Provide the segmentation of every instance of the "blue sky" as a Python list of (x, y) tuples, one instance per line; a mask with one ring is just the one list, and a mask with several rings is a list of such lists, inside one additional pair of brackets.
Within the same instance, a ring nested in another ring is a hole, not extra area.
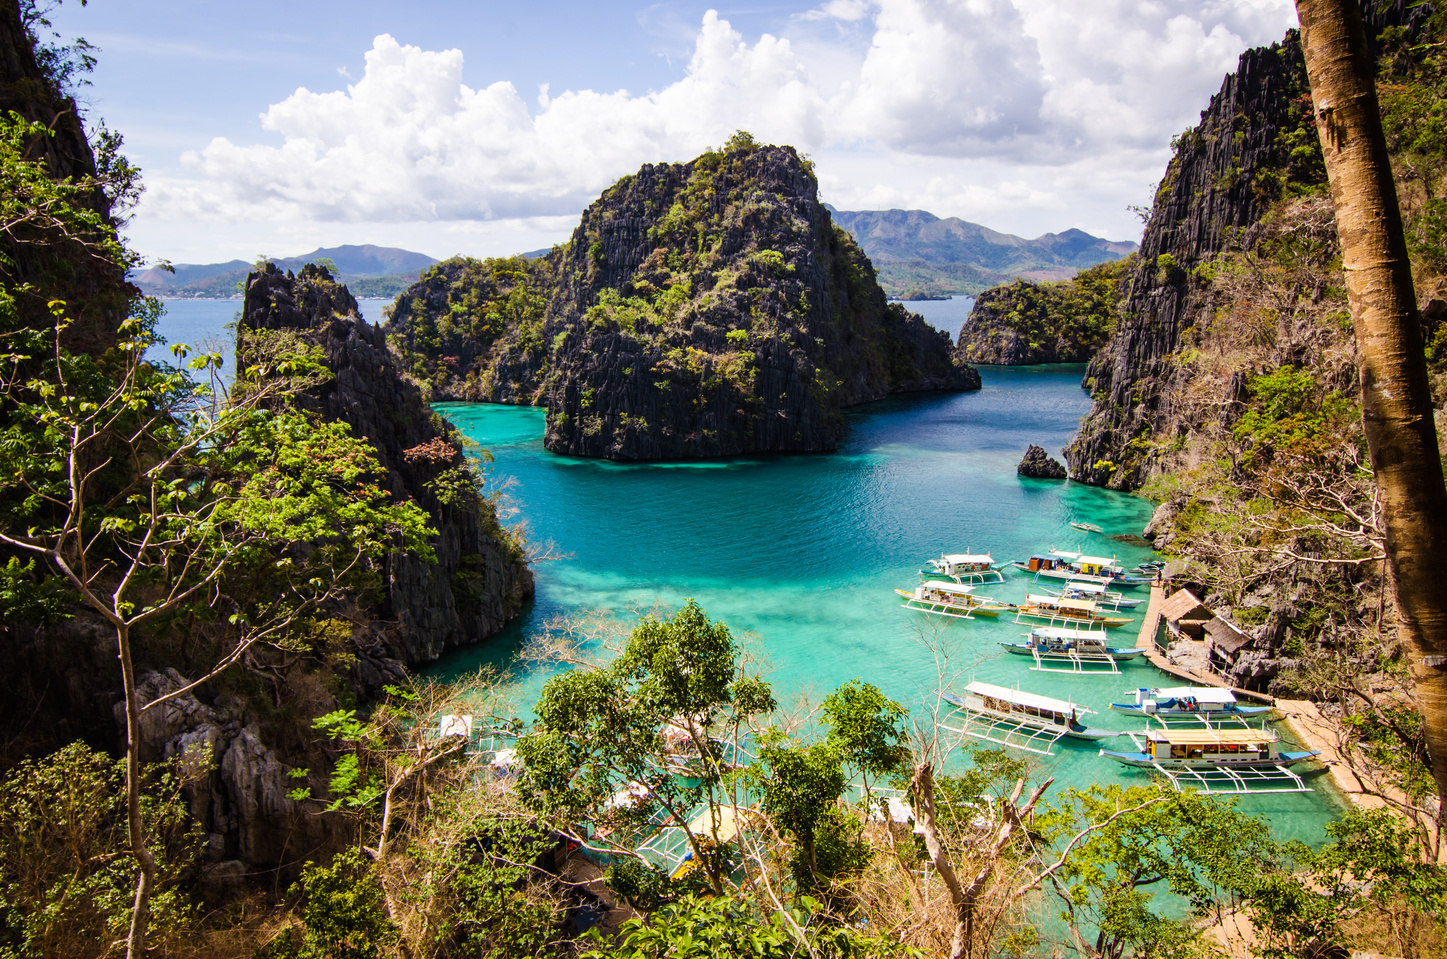
[(1147, 201), (1167, 159), (1169, 138), (1193, 122), (1244, 48), (1277, 40), (1295, 20), (1290, 0), (857, 0), (723, 7), (703, 3), (273, 2), (94, 0), (84, 8), (69, 0), (51, 15), (61, 37), (84, 36), (100, 48), (99, 64), (84, 95), (91, 113), (125, 135), (129, 153), (146, 174), (147, 194), (127, 230), (142, 253), (183, 263), (292, 254), (346, 242), (401, 246), (438, 256), (506, 254), (566, 239), (581, 210), (606, 184), (646, 162), (683, 161), (741, 127), (768, 141), (794, 144), (815, 158), (824, 199), (846, 209), (920, 208), (1028, 236), (1076, 227), (1116, 239), (1137, 238), (1140, 224), (1126, 207)]

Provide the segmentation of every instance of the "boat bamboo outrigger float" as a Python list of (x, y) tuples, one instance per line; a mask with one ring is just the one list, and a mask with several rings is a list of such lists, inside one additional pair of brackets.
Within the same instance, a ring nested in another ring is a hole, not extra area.
[(906, 600), (901, 607), (942, 616), (965, 619), (973, 619), (975, 615), (996, 616), (1001, 612), (1016, 609), (1014, 605), (1000, 602), (988, 597), (979, 597), (974, 595), (975, 586), (929, 580), (911, 591), (896, 589), (895, 593)]
[(964, 721), (959, 727), (940, 723), (941, 729), (961, 735), (1041, 755), (1055, 755), (1050, 748), (1064, 736), (1084, 740), (1100, 740), (1120, 735), (1116, 732), (1084, 726), (1078, 717), (1094, 711), (1075, 703), (981, 682), (972, 682), (966, 686), (963, 696), (940, 690), (940, 699), (964, 712)]

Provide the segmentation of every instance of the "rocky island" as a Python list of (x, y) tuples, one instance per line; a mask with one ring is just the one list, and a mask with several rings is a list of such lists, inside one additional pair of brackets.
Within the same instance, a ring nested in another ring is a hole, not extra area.
[(686, 164), (650, 164), (619, 181), (586, 210), (570, 241), (541, 260), (446, 261), (427, 273), (395, 303), (390, 329), (414, 374), (431, 385), (435, 396), (546, 406), (546, 447), (553, 452), (625, 460), (713, 457), (751, 453), (833, 450), (843, 433), (842, 408), (906, 391), (979, 389), (979, 372), (951, 357), (949, 337), (885, 298), (869, 260), (819, 201), (812, 166), (789, 147), (763, 146), (744, 134)]
[(958, 362), (1000, 365), (1088, 362), (1115, 331), (1121, 279), (1133, 261), (1129, 258), (1094, 266), (1065, 281), (1038, 283), (1023, 279), (982, 292), (960, 332), (954, 354)]

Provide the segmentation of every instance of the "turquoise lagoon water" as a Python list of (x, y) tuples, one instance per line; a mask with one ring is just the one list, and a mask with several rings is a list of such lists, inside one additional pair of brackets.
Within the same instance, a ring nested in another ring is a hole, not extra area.
[[(1146, 664), (1122, 665), (1122, 676), (1068, 676), (1030, 671), (1031, 660), (1003, 653), (995, 643), (1016, 640), (1025, 629), (1008, 618), (962, 622), (901, 610), (892, 589), (914, 586), (924, 560), (941, 552), (988, 551), (1002, 561), (1054, 546), (1115, 554), (1133, 565), (1149, 552), (1072, 529), (1070, 520), (1094, 522), (1110, 533), (1138, 533), (1151, 512), (1144, 500), (1078, 484), (1021, 479), (1013, 471), (1029, 442), (1058, 454), (1090, 404), (1079, 384), (1082, 366), (981, 368), (985, 388), (974, 394), (901, 396), (852, 410), (841, 450), (830, 454), (737, 459), (722, 462), (627, 465), (556, 457), (542, 449), (542, 411), (480, 404), (444, 404), (439, 409), (494, 455), (493, 482), (513, 481), (509, 494), (535, 541), (553, 540), (570, 558), (537, 567), (537, 599), (503, 635), (482, 647), (454, 652), (428, 672), (447, 679), (485, 665), (508, 667), (523, 642), (554, 614), (601, 608), (676, 606), (691, 597), (739, 633), (751, 633), (767, 657), (768, 676), (781, 700), (810, 693), (815, 700), (855, 676), (875, 683), (921, 717), (937, 705), (940, 670), (921, 638), (940, 634), (949, 648), (947, 683), (957, 686), (976, 678), (1068, 699), (1098, 710), (1093, 724), (1126, 731), (1137, 724), (1104, 706), (1136, 686), (1173, 682)], [(159, 330), (171, 342), (231, 352), (226, 328), (240, 308), (240, 300), (168, 300)], [(1280, 836), (1316, 841), (1339, 807), (1334, 797), (1319, 793), (1248, 797), (1242, 808), (1271, 818)], [(1062, 785), (1144, 782), (1144, 776), (1096, 755), (1096, 749), (1062, 740), (1039, 764)], [(967, 299), (905, 304), (953, 336), (969, 312)], [(1025, 597), (1029, 576), (1008, 571), (1006, 584), (981, 588), (983, 594), (1014, 601)], [(516, 700), (525, 707), (547, 676), (537, 671), (520, 675)], [(362, 300), (362, 314), (375, 323), (389, 300)], [(1134, 626), (1113, 631), (1127, 645), (1135, 639)]]
[[(445, 679), (468, 674), (481, 665), (507, 666), (524, 641), (554, 614), (698, 602), (710, 615), (755, 638), (780, 701), (807, 694), (814, 701), (856, 676), (876, 684), (920, 717), (936, 707), (942, 672), (936, 650), (948, 652), (943, 682), (957, 688), (973, 678), (1067, 699), (1098, 711), (1091, 724), (1124, 731), (1140, 724), (1105, 707), (1137, 686), (1175, 683), (1147, 664), (1122, 664), (1121, 676), (1035, 672), (1031, 659), (1007, 654), (996, 644), (1018, 639), (1027, 628), (1008, 617), (957, 622), (902, 609), (892, 589), (912, 587), (925, 560), (944, 552), (987, 551), (1002, 562), (1055, 546), (1117, 556), (1130, 566), (1151, 554), (1108, 535), (1140, 532), (1152, 509), (1145, 500), (1079, 484), (1021, 479), (1014, 468), (1032, 441), (1058, 455), (1090, 403), (1079, 385), (1081, 365), (982, 369), (984, 388), (975, 394), (900, 396), (849, 411), (847, 434), (837, 453), (639, 465), (557, 457), (542, 449), (543, 411), (481, 404), (441, 404), (438, 409), (493, 455), (492, 480), (514, 484), (506, 495), (527, 521), (532, 542), (553, 541), (568, 558), (538, 566), (536, 600), (503, 636), (481, 648), (453, 652), (428, 672)], [(1248, 796), (1241, 808), (1271, 818), (1278, 834), (1317, 842), (1339, 807), (1334, 797), (1319, 793)], [(1037, 762), (1063, 786), (1146, 782), (1144, 775), (1098, 756), (1096, 748), (1063, 740)], [(1031, 577), (1012, 570), (1004, 582), (978, 591), (1010, 602), (1024, 599)], [(523, 671), (517, 701), (530, 703), (546, 674)], [(1067, 525), (1073, 520), (1099, 524), (1107, 534), (1085, 534)], [(1124, 646), (1135, 643), (1137, 624), (1112, 631)]]

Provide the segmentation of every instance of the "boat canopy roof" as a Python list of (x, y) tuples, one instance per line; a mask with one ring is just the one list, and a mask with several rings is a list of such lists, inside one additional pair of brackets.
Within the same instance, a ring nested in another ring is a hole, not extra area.
[(947, 554), (941, 557), (947, 563), (953, 565), (965, 563), (993, 563), (993, 557), (989, 554)]
[(982, 696), (988, 696), (1007, 701), (1018, 705), (1027, 706), (1064, 713), (1074, 711), (1081, 713), (1093, 712), (1087, 708), (1071, 702), (982, 682), (972, 682), (966, 687), (966, 691)]
[(936, 590), (943, 592), (963, 595), (972, 593), (976, 587), (969, 585), (963, 585), (951, 582), (935, 581), (931, 580), (922, 584), (924, 588)]
[(1065, 551), (1056, 549), (1052, 549), (1048, 555), (1052, 557), (1070, 559), (1076, 559), (1080, 557), (1079, 552), (1069, 551)]
[(1270, 743), (1276, 741), (1275, 733), (1259, 729), (1151, 729), (1146, 731), (1149, 739), (1184, 746), (1205, 746), (1221, 744), (1257, 745)]
[(1071, 580), (1066, 582), (1064, 589), (1070, 591), (1086, 594), (1101, 595), (1107, 592), (1108, 587), (1105, 583)]
[(1073, 640), (1106, 641), (1108, 637), (1105, 629), (1079, 629), (1064, 627), (1038, 627), (1032, 630), (1031, 635), (1040, 638), (1062, 640)]
[(1115, 559), (1090, 556), (1078, 555), (1078, 563), (1085, 564), (1103, 566), (1115, 565)]
[(1031, 594), (1027, 597), (1030, 604), (1048, 607), (1071, 609), (1082, 611), (1095, 611), (1098, 607), (1093, 601), (1085, 599), (1072, 599), (1049, 596), (1040, 596)]
[(1158, 698), (1191, 698), (1200, 703), (1231, 704), (1237, 701), (1233, 692), (1228, 689), (1213, 687), (1170, 687), (1168, 688), (1155, 688), (1150, 691)]

